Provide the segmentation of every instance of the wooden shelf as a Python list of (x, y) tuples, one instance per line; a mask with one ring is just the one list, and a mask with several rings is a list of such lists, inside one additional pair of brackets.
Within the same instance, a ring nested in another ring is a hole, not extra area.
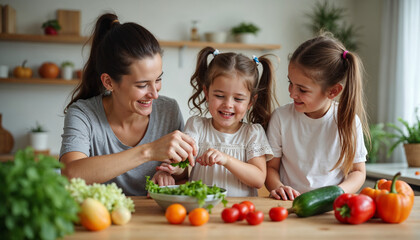
[[(159, 41), (162, 47), (173, 47), (184, 48), (188, 47), (193, 48), (202, 48), (207, 46), (211, 46), (215, 48), (224, 49), (243, 49), (266, 50), (273, 50), (280, 49), (282, 45), (270, 44), (247, 44), (231, 42), (225, 43), (202, 42), (198, 41)], [(29, 42), (52, 43), (65, 43), (82, 44), (86, 43), (90, 38), (82, 36), (62, 35), (40, 35), (18, 34), (6, 34), (2, 33), (4, 34), (0, 34), (0, 41), (8, 41)]]
[(67, 80), (61, 79), (56, 79), (36, 78), (0, 78), (0, 83), (8, 83), (27, 84), (41, 84), (60, 85), (74, 85), (78, 84), (80, 80), (78, 79)]
[(69, 44), (67, 43), (79, 44), (83, 44), (87, 42), (88, 41), (88, 37), (69, 35), (39, 35), (17, 34), (7, 34), (3, 33), (1, 34), (0, 35), (0, 40), (3, 41), (8, 41), (29, 42), (51, 43), (62, 43)]
[(202, 48), (207, 46), (211, 46), (215, 48), (224, 49), (243, 49), (264, 50), (274, 50), (279, 49), (282, 47), (280, 45), (272, 44), (248, 44), (232, 42), (222, 43), (191, 41), (160, 41), (161, 46), (165, 47), (177, 47), (181, 48), (183, 47), (198, 48)]

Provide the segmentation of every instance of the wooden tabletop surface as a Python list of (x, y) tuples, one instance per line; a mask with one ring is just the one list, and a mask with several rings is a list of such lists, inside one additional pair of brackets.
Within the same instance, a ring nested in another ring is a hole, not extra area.
[(245, 221), (226, 224), (220, 217), (223, 207), (221, 203), (215, 207), (210, 215), (210, 219), (207, 224), (200, 226), (191, 226), (187, 217), (182, 225), (172, 225), (168, 223), (164, 215), (164, 211), (151, 199), (144, 197), (131, 197), (135, 204), (135, 211), (130, 222), (122, 226), (113, 225), (106, 229), (98, 232), (91, 232), (86, 230), (81, 226), (77, 226), (74, 234), (63, 239), (91, 240), (98, 239), (155, 239), (174, 240), (209, 239), (213, 240), (220, 239), (251, 239), (277, 240), (284, 239), (290, 240), (299, 239), (326, 239), (343, 240), (348, 239), (355, 240), (368, 239), (383, 240), (387, 239), (398, 240), (420, 239), (420, 196), (416, 196), (414, 206), (407, 220), (399, 224), (382, 223), (380, 219), (372, 219), (365, 223), (358, 225), (341, 224), (335, 218), (332, 211), (327, 213), (306, 218), (298, 218), (295, 214), (291, 214), (288, 218), (281, 222), (273, 222), (269, 219), (268, 212), (271, 207), (278, 206), (291, 207), (292, 201), (280, 201), (269, 198), (258, 197), (250, 198), (227, 198), (229, 207), (244, 200), (249, 200), (253, 202), (257, 210), (263, 211), (265, 216), (264, 220), (260, 225), (252, 226)]

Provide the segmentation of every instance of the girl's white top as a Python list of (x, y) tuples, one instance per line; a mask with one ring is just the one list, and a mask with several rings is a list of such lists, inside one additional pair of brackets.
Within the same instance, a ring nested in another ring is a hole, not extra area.
[[(260, 124), (253, 124), (243, 123), (239, 130), (232, 134), (220, 132), (215, 129), (212, 124), (212, 119), (203, 117), (193, 116), (187, 122), (184, 131), (194, 139), (198, 148), (198, 156), (201, 156), (204, 152), (210, 148), (216, 149), (241, 161), (246, 162), (255, 157), (265, 156), (267, 160), (271, 159), (273, 155), (264, 130)], [(215, 185), (219, 187), (227, 189), (227, 196), (237, 197), (254, 196), (258, 195), (256, 188), (250, 187), (243, 183), (228, 170), (223, 166), (216, 164), (212, 166), (203, 166), (197, 163), (193, 168), (191, 172), (190, 179), (195, 181), (200, 179), (206, 184), (211, 186)], [(254, 176), (248, 176), (251, 178)]]
[[(280, 180), (284, 185), (289, 186), (302, 193), (321, 187), (331, 185), (336, 185), (342, 182), (344, 178), (344, 174), (339, 167), (331, 171), (338, 160), (340, 155), (341, 149), (336, 120), (337, 112), (337, 103), (332, 104), (327, 113), (322, 117), (318, 119), (314, 119), (310, 118), (304, 114), (296, 111), (293, 103), (278, 107), (273, 113), (267, 131), (267, 135), (275, 157), (281, 157), (279, 175), (280, 173)], [(362, 128), (359, 119), (356, 115), (357, 139), (356, 152), (353, 162), (357, 163), (366, 161), (367, 151), (365, 147)]]

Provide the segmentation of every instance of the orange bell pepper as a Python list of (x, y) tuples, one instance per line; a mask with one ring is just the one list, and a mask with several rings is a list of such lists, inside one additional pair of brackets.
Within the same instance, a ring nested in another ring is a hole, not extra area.
[[(393, 223), (400, 223), (406, 220), (410, 213), (414, 203), (414, 195), (413, 191), (410, 186), (406, 182), (396, 180), (402, 175), (398, 172), (393, 178), (390, 188), (389, 193), (383, 192), (376, 197), (377, 212), (379, 216), (384, 222)], [(387, 187), (384, 182), (380, 187)]]
[[(381, 179), (376, 181), (374, 188), (366, 187), (359, 193), (362, 194), (363, 194), (368, 196), (372, 198), (373, 201), (376, 201), (377, 196), (381, 194), (382, 193), (388, 193), (388, 190), (384, 189), (379, 189), (378, 186), (381, 185), (387, 181), (386, 179)], [(374, 217), (379, 217), (376, 210)]]
[[(396, 191), (399, 193), (404, 193), (405, 195), (409, 195), (413, 203), (414, 203), (414, 192), (410, 185), (403, 181), (399, 180), (397, 180), (396, 183)], [(393, 180), (387, 180), (383, 181), (381, 180), (384, 180), (382, 179), (378, 181), (382, 181), (378, 183), (378, 188), (380, 189), (384, 189), (389, 191), (391, 190), (391, 186), (393, 182)], [(397, 178), (402, 174), (398, 173), (396, 173), (400, 175)]]

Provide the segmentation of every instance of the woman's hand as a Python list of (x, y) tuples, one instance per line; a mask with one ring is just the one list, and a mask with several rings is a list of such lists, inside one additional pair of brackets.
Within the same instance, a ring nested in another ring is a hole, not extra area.
[(178, 167), (175, 167), (168, 163), (163, 162), (160, 166), (156, 167), (156, 170), (163, 171), (168, 173), (172, 175), (179, 175), (183, 173), (184, 171), (185, 170)]
[(160, 171), (160, 170), (156, 172), (152, 178), (151, 181), (161, 186), (175, 185), (175, 179), (168, 173), (164, 171)]
[(270, 196), (278, 200), (293, 200), (298, 196), (301, 194), (290, 186), (282, 186), (278, 188), (273, 190), (270, 192)]
[(166, 135), (150, 144), (150, 154), (152, 158), (159, 161), (168, 162), (179, 162), (184, 160), (188, 158), (191, 166), (194, 166), (194, 158), (197, 154), (197, 150), (195, 141), (189, 136), (177, 130), (171, 133)]
[(224, 166), (227, 163), (229, 156), (215, 149), (211, 148), (210, 148), (199, 157), (195, 160), (199, 163), (204, 166), (211, 166), (215, 164), (222, 165)]

